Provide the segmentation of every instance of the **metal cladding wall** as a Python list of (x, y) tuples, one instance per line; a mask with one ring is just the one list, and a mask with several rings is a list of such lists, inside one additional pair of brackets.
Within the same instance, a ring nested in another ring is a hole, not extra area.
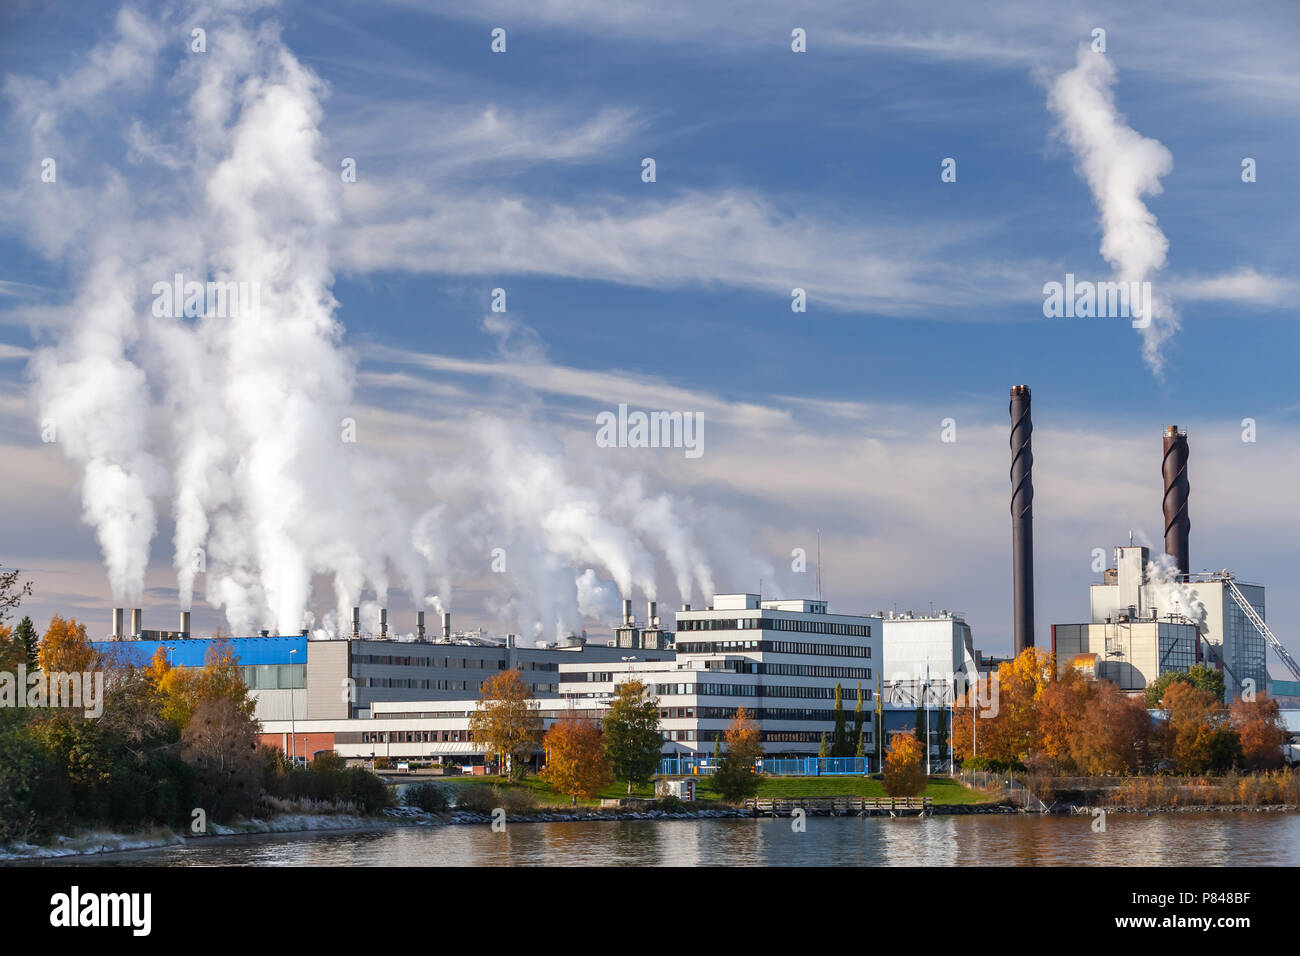
[(1032, 447), (1031, 392), (1029, 386), (1019, 385), (1011, 388), (1009, 409), (1011, 422), (1010, 446), (1012, 455), (1010, 475), (1012, 488), (1011, 509), (1012, 524), (1014, 611), (1013, 645), (1016, 656), (1027, 647), (1034, 647), (1034, 599), (1032, 506), (1033, 497), (1032, 476)]
[(1166, 429), (1163, 440), (1163, 452), (1162, 471), (1164, 482), (1163, 510), (1165, 525), (1165, 552), (1173, 558), (1180, 574), (1187, 575), (1190, 571), (1190, 563), (1188, 545), (1190, 522), (1188, 511), (1189, 484), (1187, 474), (1189, 451), (1186, 432), (1180, 433), (1176, 425), (1171, 425)]
[[(171, 641), (119, 641), (95, 642), (96, 649), (124, 663), (131, 663), (141, 666), (147, 665), (159, 647), (163, 647), (172, 666), (185, 667), (199, 667), (204, 665), (209, 647), (216, 642), (210, 639), (188, 639)], [(234, 638), (227, 641), (241, 666), (306, 663), (307, 638), (300, 635), (278, 637)], [(291, 657), (290, 652), (295, 650), (297, 654)]]

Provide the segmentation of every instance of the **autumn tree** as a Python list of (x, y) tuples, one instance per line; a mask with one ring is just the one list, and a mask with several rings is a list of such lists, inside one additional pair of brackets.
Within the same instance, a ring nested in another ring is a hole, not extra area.
[(169, 662), (165, 647), (159, 646), (145, 672), (161, 697), (160, 714), (182, 732), (203, 701), (227, 700), (242, 718), (251, 722), (255, 708), (255, 701), (250, 695), (232, 646), (226, 641), (213, 641), (208, 647), (202, 668), (174, 666)]
[(91, 671), (99, 662), (99, 656), (88, 638), (85, 625), (77, 623), (73, 618), (65, 619), (55, 614), (41, 641), (37, 655), (38, 666), (45, 674), (84, 672)]
[(1109, 680), (1097, 681), (1095, 691), (1085, 705), (1081, 719), (1072, 731), (1069, 743), (1071, 757), (1079, 770), (1087, 774), (1119, 774), (1136, 770), (1145, 762), (1148, 742), (1151, 732), (1151, 720), (1146, 708), (1144, 698), (1131, 697)]
[(1222, 702), (1225, 697), (1225, 684), (1223, 672), (1203, 663), (1197, 663), (1185, 671), (1168, 671), (1162, 674), (1145, 688), (1145, 696), (1148, 707), (1153, 709), (1161, 707), (1165, 693), (1171, 684), (1177, 682), (1186, 683), (1210, 694), (1214, 700)]
[[(1052, 655), (1030, 646), (1013, 660), (1001, 663), (996, 674), (990, 676), (987, 695), (990, 699), (987, 713), (979, 711), (976, 733), (978, 737), (978, 755), (1008, 766), (1024, 765), (1041, 747), (1039, 716), (1039, 699), (1055, 678), (1055, 663)], [(968, 744), (970, 712), (966, 708), (964, 716), (959, 712), (954, 743)]]
[(1289, 735), (1282, 721), (1278, 702), (1271, 698), (1263, 698), (1253, 701), (1237, 700), (1230, 706), (1229, 723), (1238, 735), (1243, 763), (1246, 768), (1253, 771), (1280, 768), (1283, 763), (1282, 747), (1286, 744)]
[(926, 780), (923, 765), (923, 746), (913, 733), (906, 731), (891, 733), (889, 747), (885, 761), (883, 784), (886, 793), (892, 797), (921, 795), (925, 790)]
[(606, 753), (616, 778), (627, 781), (627, 792), (631, 795), (633, 783), (647, 783), (658, 770), (663, 748), (663, 736), (660, 729), (658, 699), (648, 694), (647, 686), (640, 681), (632, 680), (617, 686), (614, 698), (602, 723)]
[(1224, 718), (1224, 707), (1210, 692), (1183, 681), (1170, 682), (1160, 703), (1169, 716), (1164, 731), (1166, 753), (1181, 773), (1202, 773), (1209, 767), (1215, 754), (1217, 735)]
[(1076, 768), (1072, 748), (1094, 693), (1094, 687), (1074, 668), (1069, 668), (1044, 688), (1038, 698), (1035, 764), (1040, 768), (1059, 773), (1069, 772)]
[(739, 707), (724, 735), (726, 749), (712, 782), (714, 788), (725, 800), (733, 802), (756, 794), (758, 786), (755, 764), (762, 754), (761, 735), (759, 726), (745, 707)]
[(612, 782), (613, 776), (605, 750), (601, 731), (594, 720), (574, 714), (569, 714), (552, 726), (543, 739), (546, 764), (541, 775), (554, 791), (571, 795), (574, 805), (580, 799), (591, 799)]
[(473, 741), (484, 745), (488, 761), (501, 764), (511, 779), (518, 780), (524, 776), (533, 751), (541, 744), (543, 726), (536, 699), (517, 668), (491, 675), (481, 684), (479, 705), (470, 718), (469, 727)]

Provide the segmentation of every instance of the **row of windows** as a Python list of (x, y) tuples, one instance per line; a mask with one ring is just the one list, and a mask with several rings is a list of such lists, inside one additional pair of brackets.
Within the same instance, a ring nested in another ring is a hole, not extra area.
[(505, 670), (508, 663), (502, 659), (471, 659), (444, 656), (440, 658), (436, 656), (426, 657), (394, 655), (358, 654), (353, 656), (353, 664), (360, 664), (390, 666), (407, 666), (440, 667), (446, 669), (472, 669)]
[[(802, 720), (830, 722), (835, 719), (834, 709), (776, 708), (746, 708), (753, 720)], [(675, 719), (730, 720), (736, 716), (738, 708), (732, 707), (670, 707), (660, 709), (660, 719)]]
[[(714, 683), (699, 683), (695, 684), (654, 684), (651, 692), (657, 696), (681, 696), (776, 697), (813, 699), (833, 699), (836, 691), (833, 687), (816, 686), (812, 687), (785, 685), (746, 685)], [(856, 699), (852, 690), (844, 692), (844, 699)], [(870, 691), (863, 690), (863, 699), (870, 699)]]
[[(760, 731), (761, 742), (774, 743), (797, 743), (820, 744), (822, 736), (820, 732), (810, 731)], [(702, 729), (697, 731), (664, 731), (664, 740), (670, 740), (712, 742), (724, 740), (725, 730)], [(870, 733), (864, 730), (864, 743), (870, 743)], [(670, 736), (678, 734), (684, 736)]]
[(300, 689), (305, 687), (305, 664), (274, 664), (272, 665), (245, 665), (240, 667), (241, 675), (247, 687), (251, 690)]
[(737, 651), (758, 651), (783, 654), (872, 658), (870, 646), (856, 645), (841, 645), (784, 641), (749, 640), (745, 641), (726, 641), (684, 642), (677, 645), (678, 653), (725, 653)]
[(709, 618), (711, 619), (677, 620), (678, 631), (747, 630), (762, 629), (863, 637), (871, 637), (871, 626), (814, 620), (805, 620), (778, 618), (751, 618), (733, 619)]
[[(482, 682), (461, 680), (401, 678), (361, 677), (356, 679), (358, 687), (429, 690), (450, 691), (479, 691)], [(544, 692), (549, 693), (558, 692), (558, 685), (546, 683), (529, 683), (528, 686), (536, 693)]]
[[(743, 661), (733, 661), (725, 668), (715, 668), (738, 673), (744, 673), (857, 680), (872, 680), (872, 668)], [(584, 673), (565, 673), (561, 678), (566, 683), (599, 682), (613, 682), (614, 672), (588, 672)]]

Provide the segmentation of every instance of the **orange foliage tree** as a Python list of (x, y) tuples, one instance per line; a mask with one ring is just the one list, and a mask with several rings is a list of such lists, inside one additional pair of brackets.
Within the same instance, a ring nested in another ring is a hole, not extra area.
[(1230, 707), (1229, 722), (1239, 735), (1244, 765), (1251, 770), (1277, 769), (1283, 764), (1282, 748), (1288, 738), (1288, 733), (1281, 721), (1279, 703), (1272, 698), (1262, 698), (1254, 701), (1236, 700)]
[(1077, 769), (1072, 744), (1077, 740), (1096, 690), (1076, 669), (1069, 668), (1041, 690), (1037, 702), (1037, 727), (1033, 761), (1040, 767), (1058, 773), (1067, 773)]
[(1151, 721), (1143, 698), (1132, 698), (1110, 681), (1101, 680), (1097, 684), (1095, 692), (1088, 702), (1071, 740), (1071, 754), (1078, 769), (1087, 774), (1119, 774), (1138, 769), (1146, 760)]
[(911, 730), (893, 732), (891, 736), (883, 776), (883, 787), (889, 796), (916, 796), (923, 793), (926, 785), (926, 779), (923, 767), (923, 747)]
[(540, 776), (557, 792), (571, 795), (576, 805), (578, 798), (591, 799), (614, 780), (605, 750), (601, 732), (594, 720), (573, 714), (569, 714), (553, 725), (542, 740), (547, 762)]
[(99, 656), (88, 638), (85, 625), (77, 623), (73, 618), (65, 619), (55, 614), (40, 643), (37, 654), (38, 665), (46, 674), (84, 672), (94, 669), (99, 664)]
[(1162, 699), (1162, 705), (1168, 714), (1168, 721), (1164, 731), (1166, 752), (1181, 773), (1201, 773), (1207, 768), (1211, 760), (1215, 736), (1224, 714), (1223, 706), (1212, 694), (1182, 681), (1170, 683)]

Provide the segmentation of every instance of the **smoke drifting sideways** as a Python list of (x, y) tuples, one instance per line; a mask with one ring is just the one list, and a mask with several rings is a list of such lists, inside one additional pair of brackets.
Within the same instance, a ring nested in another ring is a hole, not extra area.
[[(112, 35), (93, 50), (82, 67), (53, 82), (11, 77), (4, 86), (17, 122), (30, 132), (30, 169), (50, 155), (66, 157), (59, 183), (17, 190), (18, 215), (33, 224), (32, 245), (81, 280), (72, 299), (36, 332), (47, 340), (28, 367), (39, 417), (55, 425), (60, 450), (80, 468), (83, 519), (96, 530), (115, 604), (140, 605), (160, 501), (169, 501), (175, 528), (173, 551), (182, 608), (189, 609), (200, 573), (207, 602), (222, 609), (235, 634), (270, 626), (285, 634), (316, 624), (329, 635), (344, 632), (366, 589), (382, 607), (392, 585), (406, 589), (417, 607), (450, 608), (452, 579), (485, 572), (496, 548), (506, 564), (490, 599), (534, 636), (579, 629), (585, 616), (612, 620), (618, 595), (655, 597), (658, 566), (666, 565), (683, 600), (714, 585), (710, 561), (688, 530), (699, 520), (687, 503), (645, 491), (645, 480), (602, 465), (572, 476), (562, 445), (534, 421), (483, 418), (472, 468), (435, 478), (448, 497), (435, 503), (403, 501), (391, 485), (400, 465), (375, 454), (346, 454), (340, 433), (355, 408), (356, 361), (344, 346), (329, 255), (332, 234), (342, 228), (339, 173), (323, 159), (324, 84), (282, 43), (276, 24), (232, 1), (170, 10), (154, 23), (123, 7)], [(213, 310), (211, 301), (180, 315), (156, 307), (158, 290), (178, 273), (197, 282), (241, 283), (257, 289), (257, 309)], [(127, 162), (147, 167), (133, 182), (114, 166), (104, 141), (75, 140), (87, 114), (98, 117), (98, 135), (120, 138)], [(332, 580), (334, 606), (316, 618), (312, 589), (316, 575)], [(208, 37), (206, 52), (195, 55), (173, 41), (201, 21)], [(124, 116), (182, 117), (164, 133)]]
[(1153, 603), (1160, 611), (1180, 615), (1190, 620), (1203, 630), (1206, 625), (1208, 613), (1196, 590), (1180, 578), (1180, 571), (1174, 558), (1167, 554), (1161, 554), (1148, 562), (1146, 570), (1148, 584), (1153, 596)]
[[(1049, 87), (1048, 108), (1059, 120), (1058, 133), (1074, 153), (1079, 174), (1089, 187), (1098, 211), (1102, 233), (1100, 252), (1112, 268), (1116, 279), (1123, 282), (1147, 282), (1165, 265), (1169, 242), (1141, 197), (1162, 193), (1160, 178), (1172, 171), (1173, 155), (1164, 145), (1131, 129), (1117, 110), (1113, 90), (1117, 72), (1107, 56), (1080, 45), (1075, 67), (1057, 77)], [(1152, 314), (1141, 332), (1143, 359), (1158, 379), (1163, 376), (1163, 347), (1181, 327), (1174, 305), (1152, 285)]]

